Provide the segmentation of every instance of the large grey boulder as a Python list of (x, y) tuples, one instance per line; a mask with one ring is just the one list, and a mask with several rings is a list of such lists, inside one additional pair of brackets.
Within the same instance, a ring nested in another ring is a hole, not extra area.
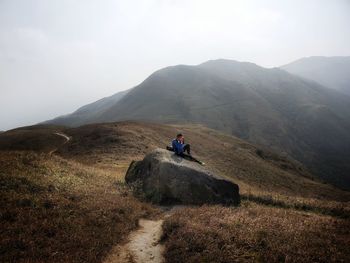
[(157, 149), (150, 153), (141, 161), (133, 161), (130, 165), (125, 177), (126, 183), (132, 185), (141, 190), (145, 197), (153, 202), (162, 204), (167, 203), (198, 204), (215, 203), (239, 205), (240, 201), (239, 190), (239, 186), (217, 175), (213, 174), (197, 163), (186, 160), (169, 151), (161, 149)]

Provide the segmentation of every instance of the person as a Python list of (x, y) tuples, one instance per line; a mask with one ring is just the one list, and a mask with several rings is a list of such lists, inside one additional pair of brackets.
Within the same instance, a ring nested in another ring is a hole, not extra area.
[(190, 144), (186, 144), (184, 138), (184, 136), (180, 133), (178, 134), (177, 134), (176, 138), (172, 140), (171, 145), (172, 146), (167, 146), (167, 150), (173, 151), (176, 155), (180, 156), (185, 159), (192, 161), (198, 162), (200, 164), (204, 165), (204, 163), (191, 156), (191, 149)]

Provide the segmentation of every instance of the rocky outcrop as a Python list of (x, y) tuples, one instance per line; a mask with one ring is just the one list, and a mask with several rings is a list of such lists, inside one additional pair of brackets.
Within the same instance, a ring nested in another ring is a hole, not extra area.
[(217, 175), (213, 174), (197, 163), (186, 160), (166, 150), (156, 149), (145, 157), (142, 161), (133, 161), (130, 165), (125, 177), (127, 184), (133, 185), (143, 192), (145, 197), (153, 202), (162, 204), (166, 203), (197, 204), (208, 204), (218, 203), (230, 205), (230, 204), (237, 205), (240, 203), (239, 189), (238, 185)]

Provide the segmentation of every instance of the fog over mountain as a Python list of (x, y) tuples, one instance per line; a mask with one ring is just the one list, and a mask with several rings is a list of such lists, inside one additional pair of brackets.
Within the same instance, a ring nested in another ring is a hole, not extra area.
[(220, 59), (209, 61), (196, 66), (181, 65), (168, 67), (157, 71), (151, 75), (139, 85), (129, 91), (118, 101), (96, 114), (90, 114), (90, 118), (78, 119), (76, 113), (47, 122), (75, 126), (88, 123), (109, 122), (128, 120), (138, 120), (167, 123), (199, 123), (234, 135), (259, 145), (263, 145), (279, 152), (284, 152), (303, 162), (323, 179), (343, 187), (350, 187), (350, 132), (350, 98), (337, 91), (325, 87), (313, 81), (298, 77), (278, 68), (268, 69), (251, 63)]
[(315, 57), (302, 58), (298, 60), (283, 66), (281, 68), (289, 72), (311, 80), (313, 80), (327, 87), (335, 89), (344, 93), (350, 96), (350, 57), (324, 57), (319, 56)]

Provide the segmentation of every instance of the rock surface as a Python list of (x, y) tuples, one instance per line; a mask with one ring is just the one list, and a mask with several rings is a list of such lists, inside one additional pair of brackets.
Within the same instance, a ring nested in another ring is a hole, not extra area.
[(142, 161), (133, 161), (130, 166), (126, 174), (125, 179), (128, 184), (133, 186), (141, 191), (145, 197), (155, 203), (166, 204), (180, 203), (183, 204), (197, 204), (218, 203), (230, 205), (230, 204), (237, 205), (240, 203), (239, 189), (238, 185), (231, 182), (217, 175), (213, 174), (197, 163), (186, 160), (166, 150), (160, 149), (156, 149), (145, 157)]

